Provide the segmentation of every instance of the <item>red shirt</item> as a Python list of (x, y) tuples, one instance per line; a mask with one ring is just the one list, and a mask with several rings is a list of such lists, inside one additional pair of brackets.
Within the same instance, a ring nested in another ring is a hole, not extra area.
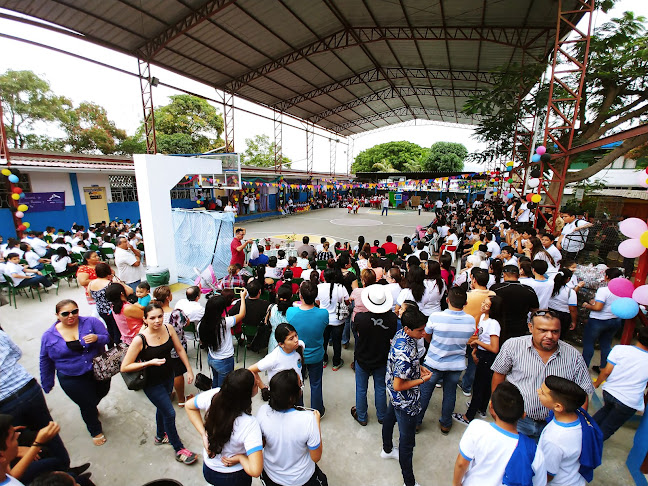
[(296, 266), (294, 267), (289, 267), (286, 269), (290, 269), (293, 273), (293, 278), (301, 278), (301, 273), (302, 275), (303, 269), (300, 267)]
[(378, 248), (377, 246), (371, 246), (370, 249), (371, 253), (376, 253)]
[(391, 242), (386, 242), (380, 247), (384, 248), (386, 253), (389, 254), (393, 254), (397, 253), (398, 249), (397, 245), (395, 243)]
[(244, 250), (238, 251), (237, 248), (243, 244), (242, 240), (234, 238), (231, 243), (230, 247), (232, 256), (231, 258), (230, 265), (238, 263), (244, 266), (245, 264), (245, 254)]

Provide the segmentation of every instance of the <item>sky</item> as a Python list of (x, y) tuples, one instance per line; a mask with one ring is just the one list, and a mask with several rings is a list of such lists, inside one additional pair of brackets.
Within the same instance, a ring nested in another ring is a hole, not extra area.
[[(137, 78), (47, 49), (0, 37), (0, 73), (8, 70), (31, 70), (48, 81), (54, 93), (70, 98), (76, 105), (84, 101), (94, 102), (104, 107), (117, 126), (132, 135), (143, 119), (139, 83)], [(355, 138), (351, 150), (343, 136), (336, 145), (336, 174), (346, 174), (349, 157), (353, 158), (361, 151), (380, 143), (405, 140), (427, 147), (439, 141), (464, 143), (470, 153), (485, 148), (473, 136), (473, 129), (426, 124), (417, 126), (409, 125), (367, 132)], [(133, 73), (137, 73), (137, 59), (67, 36), (5, 19), (0, 19), (0, 32), (35, 42), (52, 46), (109, 64)], [(274, 132), (271, 110), (237, 98), (234, 105), (270, 117), (270, 120), (235, 110), (235, 148), (242, 153), (245, 148), (245, 139), (266, 133), (272, 140)], [(283, 131), (283, 154), (293, 160), (293, 168), (306, 169), (306, 135), (304, 131), (285, 125)], [(161, 81), (213, 99), (220, 97), (213, 88), (153, 66), (150, 72)], [(648, 17), (648, 0), (618, 0), (614, 9), (607, 15), (597, 11), (593, 25), (597, 26), (625, 11)], [(314, 171), (328, 172), (330, 166), (329, 133), (316, 130), (327, 138), (316, 136), (314, 140)], [(152, 91), (155, 106), (168, 104), (169, 96), (180, 92), (159, 85)], [(465, 170), (482, 170), (483, 166), (467, 164)], [(298, 127), (300, 122), (293, 119), (287, 122)], [(15, 14), (1, 8), (0, 12)]]

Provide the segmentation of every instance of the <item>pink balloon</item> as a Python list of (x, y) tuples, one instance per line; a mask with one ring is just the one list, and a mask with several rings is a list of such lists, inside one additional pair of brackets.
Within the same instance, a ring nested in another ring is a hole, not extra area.
[(20, 211), (17, 211), (15, 214), (16, 218), (21, 219), (24, 217), (24, 213)]
[(634, 289), (634, 285), (628, 279), (621, 277), (612, 279), (608, 284), (608, 287), (611, 293), (619, 297), (630, 298), (633, 294)]
[(536, 148), (536, 152), (537, 154), (542, 155), (546, 152), (546, 148), (544, 146), (540, 146)]
[(638, 173), (638, 184), (641, 186), (645, 188), (648, 188), (648, 180), (647, 182), (648, 177), (646, 173), (643, 171), (639, 172)]
[(619, 223), (619, 229), (621, 233), (630, 238), (640, 238), (643, 233), (648, 230), (648, 226), (644, 220), (637, 218), (627, 218)]
[(638, 257), (643, 254), (646, 249), (641, 243), (639, 239), (632, 238), (624, 241), (619, 244), (618, 251), (623, 257), (628, 258), (634, 258)]
[(642, 305), (648, 305), (648, 285), (643, 285), (636, 288), (633, 293), (632, 298), (637, 302)]

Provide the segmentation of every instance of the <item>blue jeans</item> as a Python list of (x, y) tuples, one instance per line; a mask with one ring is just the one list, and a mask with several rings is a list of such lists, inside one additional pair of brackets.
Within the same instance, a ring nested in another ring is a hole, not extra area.
[(383, 207), (382, 209), (381, 216), (383, 215), (387, 215), (388, 211), (388, 208), (387, 207)]
[(212, 388), (221, 387), (228, 373), (234, 370), (234, 356), (228, 358), (222, 359), (216, 359), (212, 358), (212, 356), (208, 354), (207, 362), (210, 367), (212, 371)]
[(391, 400), (387, 400), (387, 406), (382, 428), (382, 434), (383, 450), (388, 453), (392, 451), (393, 447), (393, 431), (395, 423), (398, 422), (399, 434), (399, 461), (405, 485), (406, 486), (414, 486), (416, 482), (414, 476), (412, 463), (413, 455), (413, 450), (415, 446), (415, 437), (417, 421), (417, 416), (408, 414), (401, 409), (393, 407)]
[(432, 369), (432, 378), (428, 381), (420, 385), (421, 397), (421, 404), (422, 408), (418, 418), (419, 426), (422, 422), (436, 384), (442, 380), (443, 389), (442, 412), (441, 417), (439, 421), (443, 427), (450, 428), (452, 425), (452, 414), (454, 410), (456, 399), (456, 387), (462, 371), (444, 371)]
[(349, 316), (345, 319), (343, 332), (342, 337), (342, 344), (345, 345), (350, 342), (351, 328), (351, 318), (354, 306), (354, 301), (351, 301), (348, 307), (349, 311)]
[(383, 422), (386, 411), (386, 385), (385, 380), (386, 370), (386, 366), (383, 366), (370, 372), (364, 370), (356, 360), (355, 369), (356, 396), (355, 401), (358, 419), (363, 422), (367, 420), (367, 409), (368, 411), (367, 397), (369, 377), (373, 377), (374, 387), (376, 414), (379, 421)]
[(476, 366), (472, 358), (472, 348), (467, 345), (466, 355), (467, 363), (467, 367), (464, 373), (462, 378), (458, 382), (462, 390), (466, 393), (471, 393), (476, 371)]
[(47, 277), (42, 275), (32, 274), (33, 276), (29, 278), (22, 279), (18, 285), (15, 286), (18, 288), (22, 288), (30, 286), (36, 286), (39, 284), (43, 284), (43, 286), (47, 288), (53, 285), (51, 281)]
[(614, 434), (619, 428), (638, 411), (633, 408), (629, 407), (603, 389), (604, 406), (597, 411), (593, 418), (600, 428), (603, 433), (603, 440), (606, 440)]
[(528, 417), (524, 417), (518, 420), (517, 427), (518, 432), (528, 436), (536, 441), (537, 443), (542, 432), (547, 423), (544, 421), (537, 421), (532, 419)]
[(590, 317), (584, 329), (583, 338), (583, 357), (588, 368), (594, 353), (594, 343), (598, 339), (600, 347), (600, 366), (602, 370), (607, 364), (607, 357), (610, 353), (612, 340), (617, 331), (621, 328), (623, 321), (619, 318), (615, 318), (604, 320), (595, 319)]
[(97, 406), (102, 399), (106, 396), (110, 389), (111, 380), (99, 381), (95, 380), (92, 372), (87, 373), (79, 376), (69, 376), (57, 371), (59, 383), (61, 387), (68, 397), (79, 406), (82, 417), (91, 436), (94, 437), (102, 433), (102, 426), (99, 420)]
[(156, 408), (156, 435), (159, 439), (163, 438), (166, 433), (172, 446), (176, 452), (184, 448), (176, 429), (175, 420), (176, 414), (170, 396), (173, 389), (173, 376), (170, 376), (167, 381), (159, 384), (144, 388), (143, 390), (147, 397)]
[[(37, 382), (33, 380), (25, 385), (20, 391), (24, 391), (23, 394), (0, 405), (0, 413), (13, 416), (12, 425), (17, 426), (22, 425), (33, 431), (37, 431), (48, 425), (52, 419), (41, 388)], [(38, 476), (47, 472), (65, 470), (70, 467), (70, 460), (69, 455), (59, 435), (56, 436), (46, 444), (50, 455), (31, 463), (21, 478), (21, 482), (28, 484)]]
[(311, 408), (318, 410), (323, 415), (325, 408), (323, 402), (322, 375), (323, 377), (323, 362), (321, 361), (311, 364), (306, 364), (309, 374), (311, 401)]
[(137, 289), (137, 287), (141, 282), (141, 280), (137, 280), (137, 281), (126, 284), (127, 285), (132, 288), (135, 293)]
[(207, 465), (203, 464), (203, 474), (205, 479), (209, 484), (217, 486), (251, 486), (252, 478), (243, 470), (230, 473), (224, 473), (212, 470)]

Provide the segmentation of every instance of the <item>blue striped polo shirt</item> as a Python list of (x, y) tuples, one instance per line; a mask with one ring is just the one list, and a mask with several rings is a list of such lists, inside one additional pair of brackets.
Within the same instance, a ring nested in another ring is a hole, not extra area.
[(441, 312), (433, 312), (429, 317), (425, 328), (425, 332), (432, 335), (429, 348), (424, 363), (427, 368), (445, 371), (460, 371), (466, 368), (465, 354), (467, 341), (476, 331), (475, 319), (470, 315), (462, 311), (455, 311), (448, 309)]

